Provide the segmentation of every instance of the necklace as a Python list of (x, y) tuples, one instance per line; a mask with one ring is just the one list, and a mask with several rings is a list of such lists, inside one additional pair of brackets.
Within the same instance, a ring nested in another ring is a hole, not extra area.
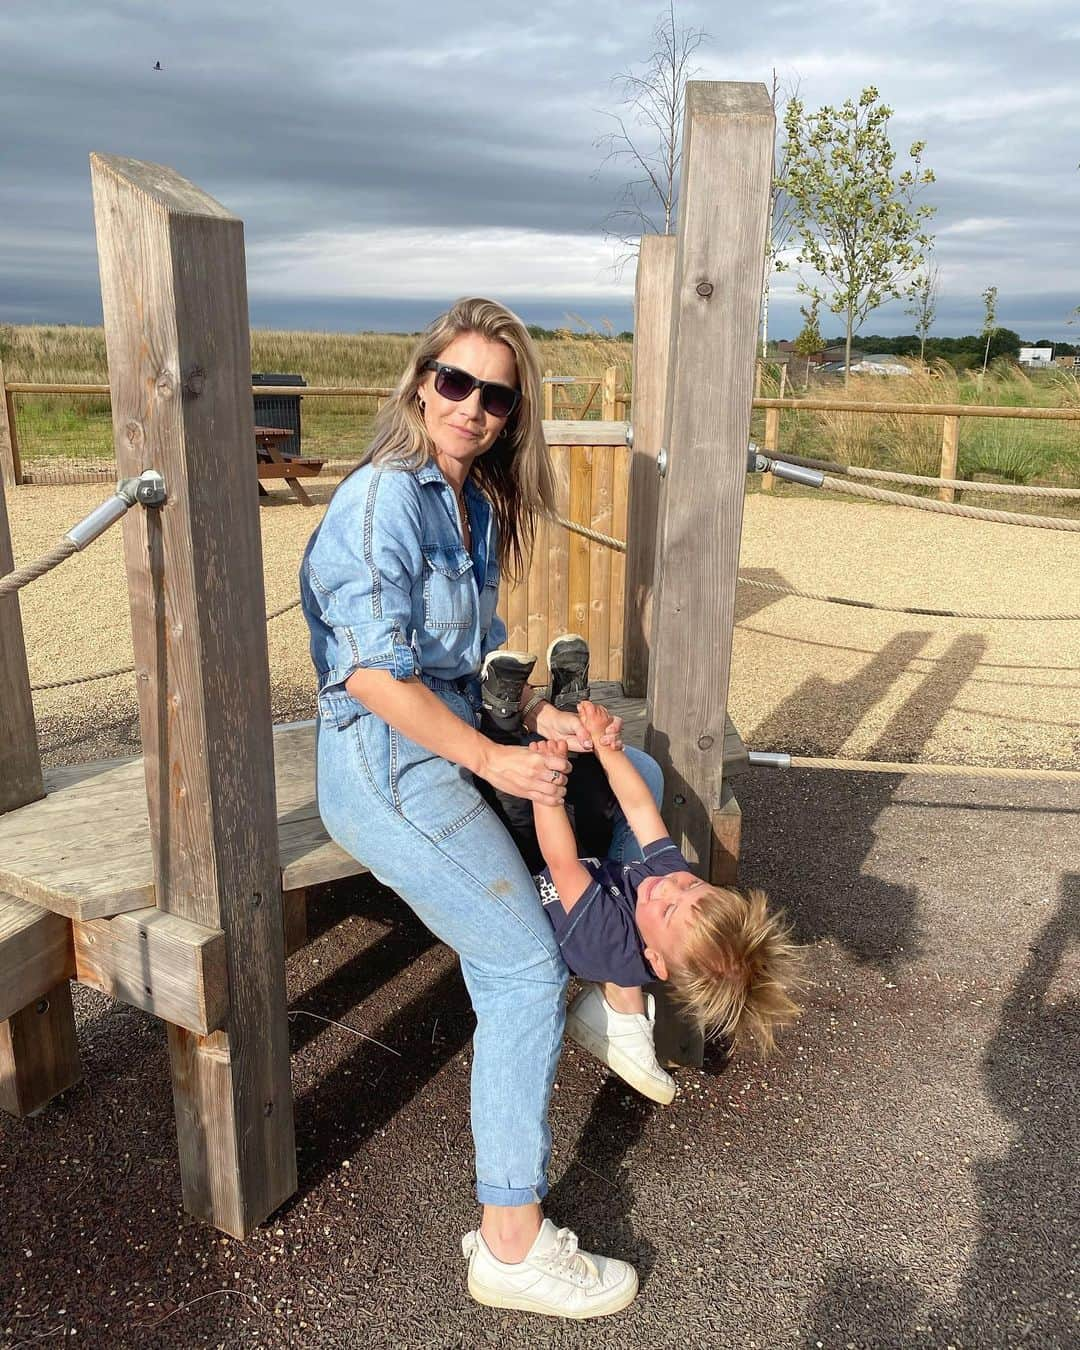
[(463, 541), (466, 549), (471, 551), (471, 528), (464, 498), (463, 492), (455, 494), (459, 513)]

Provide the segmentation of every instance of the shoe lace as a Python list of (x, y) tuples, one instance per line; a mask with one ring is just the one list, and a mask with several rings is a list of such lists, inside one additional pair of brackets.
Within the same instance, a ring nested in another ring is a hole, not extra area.
[(593, 1261), (584, 1253), (578, 1250), (578, 1239), (575, 1233), (567, 1228), (557, 1229), (554, 1244), (542, 1255), (543, 1264), (556, 1273), (569, 1277), (575, 1283), (582, 1286), (599, 1280), (599, 1272)]

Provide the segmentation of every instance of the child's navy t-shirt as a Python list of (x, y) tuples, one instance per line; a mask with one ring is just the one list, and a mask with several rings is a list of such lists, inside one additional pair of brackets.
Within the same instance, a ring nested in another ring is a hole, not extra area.
[(569, 912), (563, 906), (547, 868), (535, 878), (546, 913), (552, 923), (565, 963), (572, 973), (589, 981), (606, 981), (623, 986), (642, 986), (658, 979), (644, 954), (644, 946), (634, 918), (638, 888), (646, 877), (691, 870), (684, 856), (668, 836), (645, 847), (644, 860), (624, 864), (610, 859), (582, 858), (581, 862), (594, 880)]

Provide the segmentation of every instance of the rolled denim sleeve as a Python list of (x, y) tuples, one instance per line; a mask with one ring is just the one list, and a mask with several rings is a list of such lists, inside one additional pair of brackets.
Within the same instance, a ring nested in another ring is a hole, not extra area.
[(335, 691), (359, 668), (388, 670), (398, 681), (417, 675), (419, 667), (410, 632), (413, 623), (412, 592), (423, 571), (421, 508), (413, 475), (404, 471), (376, 470), (369, 475), (356, 475), (357, 488), (338, 492), (331, 504), (305, 562), (312, 593), (324, 623), (333, 632), (323, 693)]

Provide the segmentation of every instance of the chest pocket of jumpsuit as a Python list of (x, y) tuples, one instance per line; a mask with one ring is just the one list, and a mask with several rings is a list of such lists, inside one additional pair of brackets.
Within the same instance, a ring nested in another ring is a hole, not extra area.
[(434, 630), (468, 630), (476, 620), (476, 594), (471, 557), (462, 545), (426, 544), (422, 545), (424, 561), (423, 599), (425, 626)]

